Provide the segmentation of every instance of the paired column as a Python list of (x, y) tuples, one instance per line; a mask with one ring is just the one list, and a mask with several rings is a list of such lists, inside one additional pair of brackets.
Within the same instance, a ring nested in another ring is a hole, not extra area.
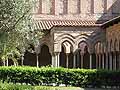
[(53, 54), (52, 55), (52, 66), (55, 67), (59, 67), (60, 58), (60, 54), (61, 53), (57, 52)]

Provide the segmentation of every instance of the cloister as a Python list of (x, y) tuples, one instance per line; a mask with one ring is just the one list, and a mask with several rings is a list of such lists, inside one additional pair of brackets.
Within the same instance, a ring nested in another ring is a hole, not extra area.
[(39, 41), (37, 46), (32, 46), (32, 49), (35, 50), (35, 53), (31, 53), (27, 51), (24, 55), (24, 59), (23, 64), (26, 65), (36, 66), (38, 67), (50, 65), (54, 67), (76, 68), (104, 69), (115, 70), (120, 69), (120, 37), (119, 39), (120, 33), (120, 21), (119, 17), (120, 13), (119, 7), (120, 3), (120, 0), (36, 0), (36, 4), (31, 13), (35, 30), (39, 30), (44, 33), (44, 35)]
[[(120, 27), (118, 27), (118, 31), (116, 33), (114, 30), (111, 23), (109, 26), (107, 23), (112, 22), (113, 18), (114, 18), (120, 15), (120, 10), (118, 9), (119, 7), (120, 2), (119, 0), (113, 1), (115, 0), (56, 0), (43, 0), (37, 0), (39, 1), (37, 4), (38, 8), (34, 10), (33, 15), (35, 27), (36, 30), (42, 30), (45, 34), (45, 36), (39, 41), (39, 45), (36, 49), (37, 53), (37, 58), (33, 60), (32, 65), (34, 61), (34, 65), (40, 66), (53, 65), (51, 66), (56, 67), (77, 68), (88, 68), (92, 69), (96, 68), (99, 69), (103, 69), (116, 70), (120, 68), (120, 44), (119, 33)], [(111, 28), (111, 31), (106, 29)], [(114, 28), (116, 27), (115, 25)]]

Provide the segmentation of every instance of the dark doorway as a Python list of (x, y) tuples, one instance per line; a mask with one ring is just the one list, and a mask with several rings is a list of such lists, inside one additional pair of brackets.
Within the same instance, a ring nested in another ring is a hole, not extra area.
[(68, 55), (69, 63), (68, 68), (73, 68), (73, 53), (72, 52)]
[(81, 68), (81, 52), (80, 54), (81, 50), (79, 48), (76, 52), (76, 68)]
[(66, 67), (66, 55), (64, 47), (62, 45), (62, 51), (60, 53), (60, 66), (62, 67)]
[(88, 47), (86, 46), (85, 45), (84, 50), (83, 63), (83, 68), (88, 69), (90, 66), (90, 55), (88, 51)]
[(51, 63), (52, 59), (51, 61), (52, 57), (51, 59), (51, 53), (50, 55), (48, 46), (44, 45), (41, 47), (41, 51), (39, 55), (39, 66), (47, 66), (53, 64)]

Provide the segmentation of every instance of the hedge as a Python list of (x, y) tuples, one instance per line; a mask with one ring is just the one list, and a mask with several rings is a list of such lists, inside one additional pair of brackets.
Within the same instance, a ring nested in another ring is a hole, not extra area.
[(74, 69), (60, 68), (44, 67), (40, 68), (32, 67), (11, 67), (6, 67), (2, 66), (1, 68), (0, 66), (0, 79), (4, 84), (4, 82), (11, 83), (11, 82), (14, 83), (28, 84), (35, 85), (53, 85), (58, 86), (63, 84), (64, 85), (69, 86), (86, 87), (95, 87), (112, 86), (120, 86), (120, 71), (114, 71), (100, 70), (92, 69), (94, 70), (88, 69)]

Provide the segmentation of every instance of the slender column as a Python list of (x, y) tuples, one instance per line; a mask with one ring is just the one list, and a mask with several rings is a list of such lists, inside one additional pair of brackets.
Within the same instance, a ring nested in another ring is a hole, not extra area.
[(57, 67), (61, 66), (60, 65), (59, 61), (60, 63), (60, 53), (58, 53), (57, 56)]
[(69, 66), (69, 60), (68, 55), (70, 54), (66, 53), (66, 65), (67, 69)]
[(57, 52), (55, 55), (55, 67), (57, 67), (57, 63), (58, 59), (57, 61), (58, 57), (57, 59)]
[(52, 67), (55, 67), (55, 55), (53, 53), (52, 58)]
[(92, 54), (90, 54), (90, 69), (92, 69)]
[(104, 52), (102, 55), (102, 68), (105, 69), (104, 65), (105, 67), (105, 65), (104, 61), (105, 63), (104, 56)]
[(14, 61), (14, 66), (16, 66), (16, 63)]
[(101, 54), (99, 52), (99, 69), (101, 69)]
[(112, 58), (111, 51), (109, 55), (110, 57), (110, 70), (112, 70)]
[(76, 54), (74, 54), (73, 59), (73, 68), (76, 68)]
[(81, 57), (81, 68), (83, 68), (83, 58), (84, 54), (82, 52)]
[(80, 68), (80, 62), (81, 64), (80, 59), (80, 55), (81, 54), (77, 53), (77, 65), (76, 66)]
[(106, 52), (106, 66), (105, 66), (107, 70), (108, 68), (108, 52)]
[(38, 68), (39, 66), (39, 58), (38, 54), (36, 54), (37, 66)]
[(22, 54), (21, 61), (21, 66), (23, 66), (24, 58), (24, 54)]
[(98, 67), (98, 54), (96, 52), (96, 70)]

